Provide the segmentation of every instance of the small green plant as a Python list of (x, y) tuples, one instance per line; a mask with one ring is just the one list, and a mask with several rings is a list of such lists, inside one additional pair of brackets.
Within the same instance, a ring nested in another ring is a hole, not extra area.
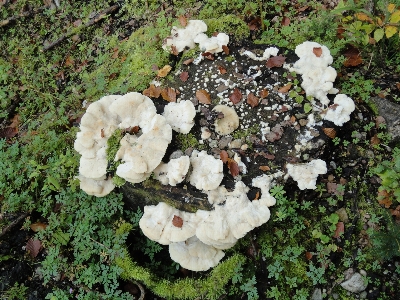
[(28, 289), (29, 288), (23, 285), (25, 284), (19, 284), (16, 282), (13, 286), (3, 293), (1, 299), (8, 300), (23, 300), (27, 299), (27, 295), (26, 294)]
[(396, 224), (387, 213), (386, 220), (387, 223), (386, 230), (382, 227), (379, 231), (375, 230), (372, 232), (371, 239), (373, 246), (372, 250), (375, 257), (381, 260), (389, 260), (395, 256), (400, 256), (400, 225)]

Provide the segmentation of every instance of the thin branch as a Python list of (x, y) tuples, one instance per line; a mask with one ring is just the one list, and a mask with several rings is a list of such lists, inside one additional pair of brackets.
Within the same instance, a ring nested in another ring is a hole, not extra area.
[(0, 234), (0, 239), (3, 236), (15, 226), (29, 215), (29, 213), (25, 213), (21, 215), (15, 220), (7, 226), (4, 228), (3, 228), (1, 233)]
[(140, 290), (141, 294), (138, 300), (144, 300), (145, 295), (145, 291), (143, 287), (139, 282), (132, 280), (131, 281), (131, 282), (138, 286)]
[(56, 40), (46, 46), (44, 46), (43, 51), (46, 51), (52, 49), (63, 41), (68, 37), (74, 34), (84, 28), (86, 28), (95, 24), (107, 16), (107, 14), (111, 13), (115, 11), (119, 8), (118, 4), (112, 6), (105, 9), (97, 14), (86, 23), (77, 28), (72, 31), (66, 33), (61, 36)]
[(41, 12), (48, 8), (48, 6), (43, 6), (36, 9), (35, 9), (23, 12), (17, 15), (11, 17), (7, 19), (3, 20), (0, 21), (0, 27), (3, 27), (16, 20), (20, 18), (27, 17)]

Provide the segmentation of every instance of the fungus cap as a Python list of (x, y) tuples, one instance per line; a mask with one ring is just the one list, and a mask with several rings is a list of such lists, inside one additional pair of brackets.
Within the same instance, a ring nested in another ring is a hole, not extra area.
[(213, 111), (219, 112), (223, 113), (224, 117), (220, 119), (216, 119), (215, 124), (214, 122), (216, 132), (221, 135), (226, 135), (231, 133), (238, 128), (239, 124), (239, 118), (234, 108), (224, 105), (218, 105), (213, 108)]
[(190, 164), (190, 160), (189, 156), (182, 156), (176, 159), (172, 159), (166, 164), (162, 162), (160, 164), (154, 171), (154, 177), (158, 180), (164, 185), (176, 186), (176, 184), (180, 183), (184, 180), (189, 169)]
[(223, 162), (219, 159), (217, 159), (210, 155), (208, 155), (206, 151), (197, 152), (199, 151), (194, 150), (191, 156), (190, 161), (193, 169), (189, 177), (190, 184), (194, 186), (198, 189), (207, 191), (215, 189), (219, 186), (223, 178)]
[(204, 33), (200, 33), (194, 38), (194, 42), (199, 44), (199, 47), (202, 52), (211, 53), (218, 53), (223, 51), (222, 45), (223, 46), (227, 46), (229, 42), (229, 37), (227, 34), (223, 33), (218, 33), (218, 35), (210, 37), (210, 38), (205, 34)]
[(195, 235), (187, 240), (182, 242), (174, 243), (169, 244), (169, 252), (172, 260), (178, 263), (184, 268), (194, 271), (205, 271), (217, 265), (224, 256), (224, 252), (221, 250), (209, 245), (202, 243)]
[(327, 111), (324, 117), (324, 119), (331, 121), (336, 125), (339, 126), (343, 126), (344, 123), (350, 120), (350, 115), (355, 109), (355, 105), (352, 99), (347, 96), (343, 94), (339, 94), (335, 96), (334, 101), (334, 105), (328, 107)]
[(163, 115), (166, 119), (167, 123), (177, 132), (185, 134), (189, 133), (191, 129), (194, 125), (194, 120), (196, 113), (195, 107), (192, 102), (188, 100), (184, 100), (177, 103), (175, 102), (171, 102), (165, 106)]
[(80, 188), (84, 191), (89, 195), (93, 195), (97, 197), (101, 197), (105, 196), (111, 192), (115, 187), (114, 183), (113, 183), (112, 179), (100, 179), (96, 180), (84, 177), (85, 176), (77, 176), (80, 181)]
[(288, 173), (288, 175), (292, 177), (298, 184), (299, 189), (303, 190), (306, 189), (316, 189), (316, 181), (319, 174), (326, 174), (327, 171), (326, 162), (320, 159), (316, 159), (309, 162), (310, 163), (298, 164), (292, 164), (288, 163), (286, 166)]

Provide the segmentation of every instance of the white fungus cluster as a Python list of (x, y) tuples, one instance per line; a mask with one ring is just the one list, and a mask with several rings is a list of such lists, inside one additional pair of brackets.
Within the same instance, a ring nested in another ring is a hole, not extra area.
[(290, 164), (290, 163), (286, 165), (287, 171), (288, 171), (287, 176), (291, 176), (298, 184), (299, 190), (310, 189), (316, 189), (316, 181), (319, 174), (326, 174), (327, 171), (326, 162), (320, 159), (316, 159), (309, 162), (310, 163), (298, 164)]
[(347, 96), (343, 94), (338, 94), (334, 99), (334, 104), (328, 108), (324, 117), (324, 119), (331, 121), (338, 126), (342, 126), (346, 121), (347, 123), (350, 119), (350, 115), (355, 109), (355, 105), (352, 99)]

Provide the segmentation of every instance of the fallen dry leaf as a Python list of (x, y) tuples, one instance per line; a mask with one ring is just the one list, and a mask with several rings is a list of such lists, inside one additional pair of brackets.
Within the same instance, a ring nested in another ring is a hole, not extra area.
[(284, 16), (281, 22), (281, 25), (284, 26), (288, 26), (290, 23), (290, 18), (289, 18), (285, 16)]
[(376, 128), (379, 128), (381, 124), (386, 124), (386, 119), (385, 121), (384, 117), (380, 116), (378, 116), (375, 118), (375, 122)]
[(311, 260), (313, 256), (313, 253), (307, 251), (305, 254), (305, 256), (307, 260)]
[(229, 55), (230, 52), (228, 47), (226, 45), (222, 45), (222, 48), (225, 54), (228, 55)]
[(349, 46), (343, 54), (346, 58), (346, 59), (343, 64), (344, 64), (345, 67), (356, 66), (360, 65), (363, 62), (361, 56), (360, 57), (360, 52), (357, 48), (353, 46)]
[(17, 128), (7, 127), (3, 129), (0, 129), (0, 138), (11, 138), (18, 134), (18, 130)]
[(179, 51), (178, 51), (176, 46), (175, 45), (171, 45), (171, 52), (172, 54), (177, 56), (179, 53)]
[(183, 225), (183, 219), (181, 217), (174, 215), (172, 222), (172, 224), (176, 227), (181, 228)]
[(227, 151), (223, 150), (220, 152), (220, 159), (221, 159), (223, 163), (226, 163), (227, 162), (229, 157)]
[(176, 97), (177, 93), (175, 89), (171, 88), (168, 87), (161, 90), (161, 95), (163, 99), (169, 102), (176, 102)]
[(239, 175), (239, 168), (237, 162), (235, 160), (228, 158), (228, 168), (232, 176), (235, 177)]
[(205, 52), (201, 54), (202, 56), (209, 60), (214, 60), (214, 55), (212, 53), (208, 52)]
[(113, 50), (113, 54), (112, 54), (111, 58), (115, 59), (118, 58), (119, 50), (116, 46)]
[(385, 206), (385, 208), (389, 208), (392, 204), (391, 195), (385, 190), (381, 190), (383, 191), (378, 191), (378, 203)]
[(186, 26), (188, 22), (186, 17), (182, 15), (181, 14), (178, 18), (178, 20), (180, 24), (182, 27), (186, 27)]
[(162, 69), (158, 70), (157, 75), (157, 76), (162, 77), (163, 77), (167, 76), (170, 71), (171, 71), (172, 67), (169, 65), (165, 65)]
[(186, 60), (182, 63), (186, 65), (187, 65), (191, 64), (194, 60), (195, 59), (191, 58)]
[(234, 88), (233, 92), (229, 97), (229, 98), (233, 104), (235, 104), (239, 103), (242, 99), (243, 98), (242, 94), (238, 88)]
[(43, 247), (42, 243), (39, 240), (35, 239), (34, 239), (30, 238), (26, 245), (26, 249), (29, 253), (31, 257), (31, 258), (35, 258)]
[(279, 55), (280, 56), (276, 56), (269, 58), (267, 62), (266, 61), (266, 66), (269, 68), (277, 67), (281, 67), (284, 64), (286, 57)]
[(218, 65), (218, 69), (221, 75), (222, 74), (226, 74), (227, 72), (226, 68), (222, 66)]
[(157, 87), (153, 84), (151, 84), (149, 88), (144, 90), (143, 92), (143, 96), (144, 95), (151, 98), (158, 98), (160, 96), (161, 92), (161, 88), (159, 87)]
[(381, 141), (380, 140), (377, 135), (376, 133), (371, 139), (370, 141), (372, 145), (379, 145)]
[(320, 47), (314, 47), (313, 49), (313, 53), (314, 53), (316, 57), (320, 57), (322, 54), (322, 48)]
[(209, 93), (205, 90), (201, 89), (197, 91), (196, 92), (196, 97), (200, 103), (207, 104), (211, 104), (211, 97)]
[(284, 93), (283, 94), (288, 92), (290, 89), (292, 85), (292, 83), (289, 83), (284, 86), (278, 89), (279, 94), (280, 93)]
[(181, 81), (186, 82), (188, 80), (189, 74), (189, 73), (185, 71), (181, 73), (179, 77), (180, 77)]
[(66, 67), (73, 66), (74, 62), (74, 61), (69, 54), (65, 60), (65, 65)]
[(260, 98), (265, 98), (269, 95), (269, 91), (266, 89), (264, 89), (260, 91), (259, 94)]
[(252, 92), (248, 94), (247, 99), (247, 103), (253, 108), (259, 105), (259, 99), (260, 98), (256, 97)]
[(262, 171), (269, 171), (270, 169), (270, 167), (266, 166), (261, 166), (258, 168)]
[(339, 238), (344, 232), (344, 223), (342, 222), (338, 222), (336, 225), (336, 229), (333, 236), (335, 238)]
[(247, 24), (249, 28), (249, 30), (258, 30), (260, 28), (261, 24), (261, 18), (258, 17), (253, 19), (249, 22)]
[(32, 223), (30, 226), (31, 230), (35, 231), (33, 232), (38, 232), (38, 231), (46, 229), (47, 225), (47, 224), (40, 222), (35, 222), (37, 223)]

